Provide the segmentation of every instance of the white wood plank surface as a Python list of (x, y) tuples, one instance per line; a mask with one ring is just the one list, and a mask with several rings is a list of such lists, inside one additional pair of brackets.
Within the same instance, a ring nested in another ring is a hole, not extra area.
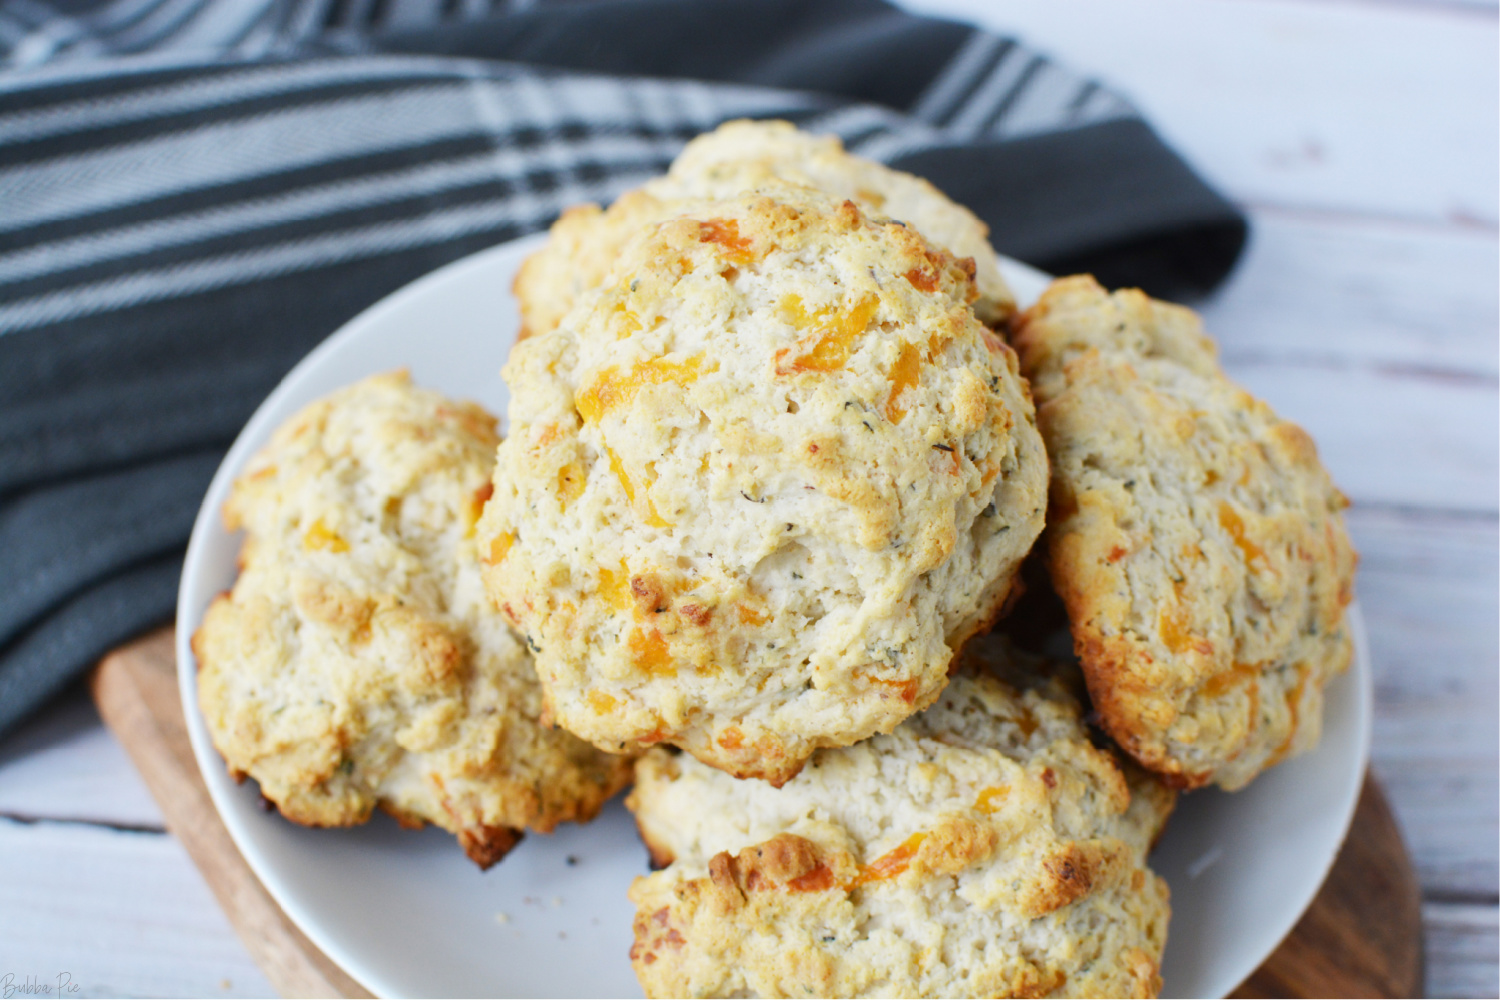
[(1429, 903), (1423, 906), (1424, 922), (1427, 928), (1426, 951), (1428, 974), (1428, 997), (1493, 998), (1500, 995), (1500, 976), (1496, 973), (1500, 964), (1500, 924), (1495, 907), (1464, 904)]
[(26, 723), (0, 746), (0, 817), (25, 820), (40, 818), (86, 822), (157, 831), (164, 830), (162, 815), (123, 749), (104, 728), (91, 700), (80, 684), (67, 692), (47, 711)]
[(1143, 109), (1148, 120), (1196, 166), (1238, 199), (1252, 203), (1472, 224), (1493, 230), (1497, 219), (1500, 99), (1497, 95), (1496, 19), (1490, 11), (1447, 6), (1278, 0), (907, 0), (907, 6), (992, 26), (1114, 85)]
[(1253, 235), (1246, 257), (1217, 295), (1201, 307), (1207, 329), (1219, 342), (1228, 373), (1312, 434), (1339, 487), (1359, 504), (1495, 511), (1500, 478), (1500, 341), (1500, 245), (1494, 235), (1457, 227), (1342, 219), (1260, 210), (1251, 212)]
[[(1429, 996), (1495, 996), (1500, 989), (1496, 901), (1500, 891), (1500, 781), (1497, 494), (1500, 412), (1500, 274), (1496, 0), (910, 0), (910, 6), (990, 23), (1127, 92), (1164, 136), (1225, 193), (1250, 207), (1254, 228), (1246, 258), (1222, 291), (1200, 306), (1233, 375), (1313, 433), (1339, 484), (1356, 501), (1348, 520), (1362, 558), (1357, 588), (1369, 625), (1377, 688), (1374, 758), (1414, 857), (1424, 892)], [(160, 832), (161, 814), (81, 693), (75, 691), (0, 746), (0, 970), (47, 977), (71, 970), (89, 994), (253, 995), (270, 993), (175, 840)]]
[(1207, 328), (1220, 345), (1222, 358), (1230, 366), (1270, 361), (1336, 369), (1364, 368), (1388, 375), (1493, 383), (1500, 368), (1500, 246), (1493, 233), (1466, 227), (1407, 223), (1255, 208), (1249, 245), (1234, 274), (1209, 302), (1200, 304)]
[(0, 977), (13, 972), (18, 985), (28, 977), (53, 985), (62, 974), (83, 988), (76, 996), (274, 996), (274, 990), (250, 959), (180, 845), (168, 834), (118, 831), (93, 825), (46, 822), (27, 824), (0, 819), (0, 953)]
[(1303, 426), (1316, 439), (1321, 457), (1339, 486), (1356, 504), (1495, 510), (1497, 473), (1496, 433), (1497, 397), (1494, 384), (1395, 377), (1359, 368), (1346, 370), (1268, 362), (1252, 364), (1225, 364), (1232, 377), (1272, 405), (1281, 415)]
[(1500, 694), (1500, 666), (1495, 639), (1500, 619), (1495, 567), (1500, 556), (1496, 524), (1490, 518), (1425, 516), (1353, 509), (1348, 520), (1361, 560), (1357, 586), (1370, 637), (1377, 694), (1372, 766), (1383, 781), (1428, 897), (1494, 902), (1500, 871), (1500, 781), (1495, 764), (1500, 735), (1496, 707)]

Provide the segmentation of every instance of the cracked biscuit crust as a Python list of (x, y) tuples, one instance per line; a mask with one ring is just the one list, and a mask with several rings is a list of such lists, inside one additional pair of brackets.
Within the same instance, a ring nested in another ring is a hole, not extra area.
[(1111, 735), (1141, 762), (1186, 788), (1212, 783), (1234, 790), (1285, 757), (1310, 749), (1320, 736), (1324, 684), (1349, 664), (1353, 647), (1344, 612), (1351, 599), (1355, 558), (1340, 513), (1348, 503), (1332, 484), (1308, 435), (1227, 380), (1195, 314), (1131, 290), (1109, 294), (1088, 276), (1061, 279), (1018, 321), (1014, 339), (1039, 403), (1039, 418), (1053, 464), (1048, 549), (1052, 579), (1066, 606), (1091, 695)]
[(480, 526), (489, 593), (532, 643), (553, 719), (604, 749), (669, 741), (738, 776), (785, 781), (817, 747), (844, 745), (891, 728), (938, 696), (953, 649), (997, 615), (1019, 564), (1042, 528), (1047, 462), (1013, 353), (972, 316), (968, 269), (900, 224), (870, 222), (852, 203), (790, 192), (707, 203), (696, 216), (664, 222), (626, 250), (610, 279), (554, 332), (518, 343), (504, 373), (512, 389), (511, 436), (500, 448), (494, 495)]
[(846, 152), (836, 137), (805, 134), (786, 121), (732, 121), (689, 142), (666, 174), (621, 197), (607, 210), (589, 203), (568, 209), (553, 226), (548, 244), (522, 264), (513, 288), (520, 305), (523, 337), (552, 330), (587, 291), (601, 284), (625, 243), (643, 227), (692, 212), (691, 202), (790, 187), (819, 191), (837, 200), (851, 200), (871, 217), (901, 220), (937, 246), (975, 261), (976, 315), (993, 326), (1003, 322), (1015, 309), (1014, 298), (1000, 273), (997, 254), (988, 241), (988, 226), (925, 180)]
[(801, 774), (780, 789), (732, 779), (689, 758), (655, 750), (639, 760), (630, 805), (656, 862), (670, 867), (635, 881), (629, 893), (637, 908), (632, 963), (648, 996), (1155, 997), (1169, 914), (1167, 885), (1144, 866), (1148, 846), (1172, 805), (1172, 793), (1142, 771), (1128, 780), (1111, 754), (1091, 746), (1077, 705), (1059, 686), (1042, 683), (1023, 691), (990, 677), (960, 673), (929, 709), (887, 734), (848, 748), (819, 751)]
[(498, 438), (494, 418), (479, 408), (412, 387), (404, 373), (371, 378), (308, 406), (282, 427), (236, 483), (223, 512), (229, 529), (246, 531), (235, 589), (214, 601), (192, 643), (199, 663), (200, 705), (216, 746), (237, 778), (250, 775), (287, 818), (314, 826), (363, 823), (378, 804), (406, 824), (432, 822), (456, 834), (469, 856), (484, 867), (501, 858), (526, 827), (549, 832), (560, 820), (588, 820), (628, 779), (630, 762), (601, 753), (573, 736), (538, 725), (543, 699), (524, 646), (487, 607), (471, 535), (487, 492)]

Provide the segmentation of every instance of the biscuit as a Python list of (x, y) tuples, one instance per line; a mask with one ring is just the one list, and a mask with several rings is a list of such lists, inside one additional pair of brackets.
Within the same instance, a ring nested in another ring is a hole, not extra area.
[(377, 804), (409, 825), (431, 822), (456, 834), (470, 857), (487, 867), (515, 843), (523, 827), (549, 832), (560, 820), (588, 820), (629, 778), (629, 761), (601, 753), (573, 736), (538, 725), (543, 699), (526, 649), (485, 603), (471, 532), (487, 492), (498, 440), (494, 418), (478, 407), (416, 388), (400, 373), (370, 378), (308, 406), (280, 428), (235, 484), (223, 511), (228, 528), (247, 532), (235, 589), (214, 601), (194, 638), (201, 709), (216, 746), (237, 778), (252, 777), (289, 820), (320, 827), (363, 823)]
[(851, 200), (871, 217), (901, 220), (936, 245), (975, 262), (976, 313), (983, 322), (998, 326), (1015, 308), (1014, 298), (1000, 273), (997, 254), (988, 241), (988, 227), (969, 210), (951, 200), (925, 180), (846, 152), (836, 137), (805, 134), (786, 121), (732, 121), (689, 142), (666, 174), (621, 197), (606, 211), (591, 203), (568, 209), (553, 226), (548, 244), (522, 264), (513, 288), (521, 308), (521, 337), (550, 331), (589, 289), (600, 285), (623, 246), (641, 227), (694, 211), (680, 202), (725, 198), (788, 186), (820, 191), (838, 200)]
[(627, 801), (657, 864), (669, 867), (634, 881), (629, 894), (637, 909), (632, 963), (648, 996), (1155, 997), (1169, 914), (1167, 886), (1145, 866), (1145, 855), (1173, 802), (1173, 793), (1138, 769), (1132, 783), (1109, 752), (1091, 745), (1079, 705), (1058, 686), (1040, 682), (1023, 691), (989, 676), (959, 673), (933, 706), (887, 734), (848, 748), (820, 750), (801, 774), (781, 788), (734, 780), (687, 757), (655, 749), (638, 761), (636, 786)]
[(1348, 503), (1332, 484), (1308, 435), (1227, 380), (1194, 313), (1129, 290), (1109, 294), (1088, 276), (1060, 279), (1018, 321), (1014, 339), (1033, 387), (1053, 468), (1047, 549), (1052, 580), (1065, 605), (1092, 699), (1111, 735), (1143, 764), (1190, 788), (1212, 782), (1234, 790), (1279, 760), (1315, 746), (1321, 729), (1322, 687), (1351, 661), (1351, 637), (1344, 612), (1351, 599), (1355, 558), (1340, 513)]
[(553, 719), (600, 747), (616, 751), (665, 740), (739, 776), (785, 781), (818, 746), (844, 745), (891, 728), (938, 696), (953, 649), (996, 616), (1045, 513), (1046, 459), (1013, 354), (966, 306), (972, 286), (967, 268), (902, 225), (870, 221), (851, 203), (791, 190), (704, 204), (703, 212), (647, 231), (623, 252), (609, 281), (552, 333), (518, 343), (507, 366), (511, 435), (499, 450), (494, 496), (479, 527), (488, 587), (497, 605), (531, 639)]

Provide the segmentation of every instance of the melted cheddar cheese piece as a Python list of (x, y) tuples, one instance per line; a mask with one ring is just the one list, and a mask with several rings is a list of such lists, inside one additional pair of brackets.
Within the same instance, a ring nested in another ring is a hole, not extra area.
[(305, 533), (303, 541), (306, 548), (310, 550), (322, 550), (337, 553), (347, 552), (350, 547), (347, 541), (326, 525), (322, 518), (317, 518)]
[(840, 370), (854, 352), (856, 340), (866, 332), (878, 309), (881, 300), (875, 294), (867, 294), (841, 309), (824, 309), (807, 312), (799, 295), (787, 295), (781, 304), (781, 312), (789, 324), (800, 331), (811, 329), (812, 333), (795, 347), (779, 349), (776, 354), (777, 374), (784, 375), (799, 372), (829, 373)]
[(640, 392), (647, 387), (672, 384), (684, 388), (690, 385), (701, 375), (704, 358), (701, 353), (680, 361), (672, 361), (662, 357), (638, 363), (623, 371), (617, 366), (611, 366), (600, 371), (589, 385), (575, 393), (575, 405), (585, 421), (596, 422), (610, 412), (629, 406)]

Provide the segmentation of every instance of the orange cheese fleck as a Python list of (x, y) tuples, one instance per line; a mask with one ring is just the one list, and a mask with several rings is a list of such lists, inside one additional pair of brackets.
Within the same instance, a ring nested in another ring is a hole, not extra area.
[[(636, 487), (622, 461), (614, 450), (605, 446), (613, 473), (619, 481), (628, 501), (635, 507), (637, 494)], [(670, 523), (661, 517), (650, 497), (648, 491), (642, 496), (645, 506), (644, 519), (648, 525), (656, 527), (670, 527)], [(646, 487), (649, 491), (649, 482)]]
[(908, 389), (914, 389), (919, 385), (921, 366), (921, 352), (916, 344), (904, 343), (891, 373), (892, 388), (885, 405), (885, 416), (890, 422), (899, 424), (909, 408), (902, 400)]
[(317, 518), (304, 534), (304, 547), (313, 550), (324, 550), (336, 553), (341, 553), (349, 551), (349, 545), (339, 534), (328, 527), (322, 518)]
[(1162, 610), (1159, 616), (1158, 628), (1163, 642), (1172, 653), (1184, 653), (1191, 645), (1191, 635), (1185, 623), (1185, 613), (1179, 604), (1175, 604)]
[(743, 732), (736, 726), (731, 725), (725, 728), (716, 740), (722, 748), (733, 751), (741, 748), (743, 744)]
[[(1265, 552), (1248, 538), (1243, 520), (1235, 509), (1226, 501), (1221, 501), (1218, 510), (1218, 519), (1220, 524), (1229, 535), (1242, 554), (1247, 564), (1254, 569), (1263, 568), (1266, 564)], [(1259, 562), (1260, 566), (1255, 565)]]
[(622, 462), (612, 448), (605, 447), (613, 473), (620, 482), (628, 501), (633, 505), (635, 501), (635, 491), (634, 486)]
[(608, 714), (616, 708), (618, 703), (616, 699), (607, 693), (597, 690), (590, 690), (587, 695), (587, 700), (596, 713), (603, 714)]
[(1008, 785), (1002, 785), (988, 787), (980, 791), (977, 797), (975, 805), (976, 810), (987, 815), (992, 815), (1002, 807), (1003, 800), (1008, 796), (1010, 789)]
[(645, 522), (652, 527), (666, 528), (671, 527), (671, 523), (662, 517), (655, 506), (649, 492), (650, 488), (656, 481), (654, 463), (647, 468), (647, 478), (645, 499), (646, 509)]
[(857, 671), (857, 676), (867, 683), (892, 689), (905, 701), (909, 704), (914, 703), (919, 686), (918, 681), (914, 678), (909, 678), (905, 680), (885, 679), (871, 676), (863, 671)]
[(586, 485), (586, 479), (582, 467), (577, 463), (570, 463), (559, 470), (557, 483), (559, 500), (561, 506), (564, 510), (583, 493)]
[(765, 623), (769, 620), (769, 616), (755, 609), (743, 604), (737, 604), (736, 609), (739, 620), (742, 624), (755, 625), (760, 625)]
[(516, 539), (515, 532), (507, 532), (497, 536), (492, 540), (490, 548), (488, 562), (492, 565), (502, 562), (506, 557)]
[(897, 877), (906, 871), (927, 835), (921, 831), (909, 837), (906, 841), (868, 865), (861, 865), (852, 882), (850, 888)]
[(816, 310), (812, 313), (807, 312), (800, 296), (795, 294), (788, 294), (780, 304), (780, 310), (784, 319), (799, 332), (805, 331), (814, 324), (824, 322), (833, 311), (832, 309), (824, 309)]
[(755, 259), (751, 241), (748, 237), (742, 237), (739, 233), (737, 219), (712, 219), (700, 222), (699, 238), (701, 242), (717, 243), (725, 252), (725, 256), (737, 264), (747, 264)]
[(786, 884), (787, 889), (794, 892), (825, 891), (835, 887), (837, 883), (832, 871), (825, 864), (819, 864), (812, 870), (790, 880)]
[(1163, 642), (1172, 653), (1182, 653), (1194, 647), (1195, 643), (1187, 613), (1182, 600), (1183, 582), (1174, 583), (1174, 599), (1163, 607), (1158, 618), (1158, 630)]
[(920, 291), (932, 293), (938, 286), (938, 276), (935, 270), (926, 270), (919, 268), (913, 268), (904, 275), (907, 281)]
[(623, 303), (617, 303), (613, 315), (611, 316), (612, 324), (617, 339), (624, 339), (643, 328), (639, 318), (634, 312), (626, 308)]
[(880, 300), (875, 294), (866, 294), (845, 308), (817, 310), (810, 314), (804, 309), (800, 296), (788, 295), (781, 304), (782, 313), (789, 323), (799, 330), (812, 328), (812, 334), (793, 347), (780, 349), (776, 354), (776, 374), (783, 375), (799, 372), (829, 373), (841, 369), (854, 352), (856, 340), (866, 332), (878, 309)]
[(881, 682), (895, 689), (905, 703), (913, 704), (919, 685), (915, 677), (902, 681), (893, 681)]
[(690, 385), (701, 375), (704, 356), (698, 353), (681, 361), (671, 361), (663, 356), (638, 363), (625, 370), (617, 366), (610, 366), (600, 371), (589, 385), (580, 389), (575, 395), (575, 405), (585, 421), (596, 421), (612, 410), (629, 406), (643, 388), (670, 384), (685, 388)]
[(1222, 671), (1210, 677), (1204, 684), (1202, 691), (1206, 697), (1216, 698), (1242, 683), (1259, 681), (1260, 669), (1252, 664), (1236, 663), (1230, 669)]
[(493, 494), (493, 482), (486, 482), (473, 493), (466, 504), (463, 514), (464, 518), (465, 537), (472, 537), (475, 527), (483, 512), (484, 507)]
[(627, 641), (632, 659), (637, 667), (652, 675), (671, 677), (677, 675), (669, 646), (659, 630), (636, 626), (630, 632)]
[(629, 581), (629, 570), (622, 559), (617, 573), (603, 566), (599, 568), (600, 583), (597, 591), (608, 605), (617, 610), (630, 610), (634, 604)]

